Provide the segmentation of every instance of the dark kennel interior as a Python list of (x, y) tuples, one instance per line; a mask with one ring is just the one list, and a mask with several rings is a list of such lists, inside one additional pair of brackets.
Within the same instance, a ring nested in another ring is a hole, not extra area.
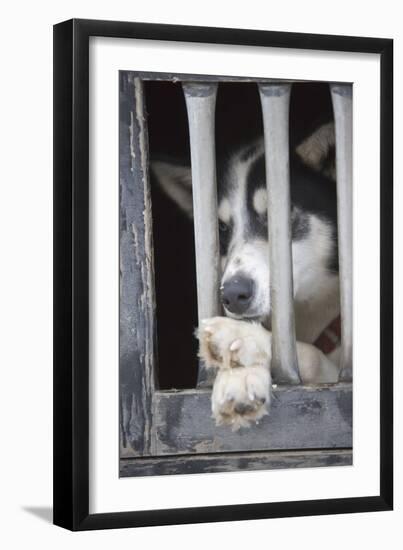
[[(158, 385), (160, 389), (191, 388), (196, 386), (198, 362), (197, 357), (197, 341), (193, 333), (197, 325), (197, 307), (195, 257), (193, 225), (173, 202), (162, 193), (156, 181), (151, 178), (153, 220), (155, 276), (157, 315), (157, 331)], [(189, 136), (185, 101), (180, 83), (157, 81), (145, 82), (146, 105), (148, 117), (150, 159), (164, 158), (190, 163)], [(234, 149), (263, 134), (260, 100), (257, 85), (253, 83), (219, 83), (216, 108), (216, 148), (217, 158), (228, 155)], [(292, 148), (321, 123), (330, 120), (333, 116), (329, 86), (325, 83), (299, 83), (293, 85), (290, 106), (290, 148)]]

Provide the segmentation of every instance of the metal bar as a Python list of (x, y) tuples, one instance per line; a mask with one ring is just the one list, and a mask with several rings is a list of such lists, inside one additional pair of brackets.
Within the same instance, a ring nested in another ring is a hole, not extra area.
[[(219, 297), (219, 279), (220, 275), (219, 260), (219, 249), (215, 152), (215, 108), (217, 89), (217, 83), (183, 83), (183, 87), (187, 107), (190, 139), (195, 241), (196, 251), (198, 314), (199, 321), (220, 314)], [(198, 386), (206, 386), (210, 383), (204, 364), (199, 364)]]
[(332, 84), (330, 88), (333, 103), (335, 122), (337, 191), (339, 267), (340, 281), (341, 331), (341, 363), (340, 380), (352, 380), (352, 345), (353, 331), (352, 294), (353, 277), (352, 270), (352, 84)]
[(279, 382), (286, 383), (300, 383), (300, 379), (297, 359), (293, 295), (292, 253), (291, 244), (289, 148), (289, 105), (291, 89), (291, 84), (274, 84), (260, 83), (259, 87), (263, 116), (266, 166), (266, 180), (268, 195), (268, 222), (270, 265), (271, 308), (272, 312), (272, 370)]

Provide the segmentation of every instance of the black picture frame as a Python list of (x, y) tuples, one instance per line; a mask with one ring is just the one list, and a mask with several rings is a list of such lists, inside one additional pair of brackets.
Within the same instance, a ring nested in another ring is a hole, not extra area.
[[(261, 31), (74, 19), (55, 25), (54, 30), (54, 523), (71, 530), (83, 530), (254, 519), (391, 510), (393, 506), (393, 39), (369, 38)], [(236, 45), (369, 53), (379, 54), (381, 58), (380, 197), (381, 232), (380, 291), (380, 494), (367, 497), (203, 507), (93, 514), (89, 513), (89, 220), (89, 38), (93, 36)]]

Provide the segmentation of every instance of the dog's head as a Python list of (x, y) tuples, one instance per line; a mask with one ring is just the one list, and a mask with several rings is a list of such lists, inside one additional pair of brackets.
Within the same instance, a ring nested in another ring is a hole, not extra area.
[[(268, 242), (267, 197), (263, 140), (260, 140), (232, 154), (225, 162), (217, 162), (219, 233), (222, 275), (221, 284), (221, 299), (226, 315), (235, 318), (254, 319), (265, 323), (271, 312), (270, 293), (270, 271)], [(332, 123), (321, 127), (301, 144), (291, 156), (290, 168), (291, 176), (291, 217), (294, 296), (297, 301), (308, 301), (316, 294), (321, 293), (338, 272), (337, 251), (337, 231), (336, 194), (334, 178), (334, 136)], [(163, 190), (188, 216), (192, 217), (191, 167), (169, 162), (155, 161), (150, 165)]]

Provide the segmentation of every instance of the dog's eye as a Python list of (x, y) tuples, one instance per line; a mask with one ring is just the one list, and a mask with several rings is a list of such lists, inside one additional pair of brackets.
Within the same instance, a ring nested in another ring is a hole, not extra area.
[(221, 221), (219, 221), (219, 231), (222, 233), (227, 231), (229, 227), (228, 225)]

